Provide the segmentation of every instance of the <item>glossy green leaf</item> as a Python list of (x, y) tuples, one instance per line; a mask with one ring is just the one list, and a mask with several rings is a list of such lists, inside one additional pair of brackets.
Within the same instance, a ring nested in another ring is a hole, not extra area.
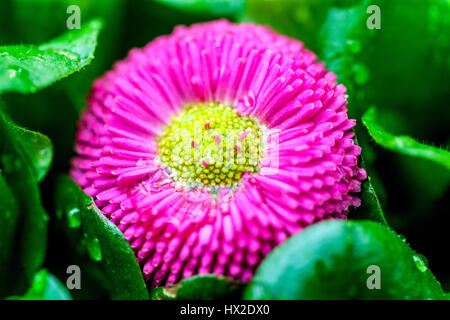
[(20, 144), (23, 151), (22, 155), (26, 160), (30, 167), (32, 168), (35, 179), (39, 182), (45, 177), (49, 170), (53, 159), (53, 148), (52, 143), (48, 137), (40, 133), (28, 130), (17, 125), (11, 121), (7, 117), (3, 117), (3, 124), (10, 133), (11, 136)]
[(207, 275), (198, 275), (183, 280), (176, 284), (165, 287), (152, 288), (151, 293), (152, 300), (213, 300), (229, 298), (238, 298), (243, 288), (243, 284), (239, 282), (226, 278), (226, 277), (209, 274)]
[(69, 31), (65, 34), (48, 42), (38, 46), (34, 45), (22, 45), (4, 46), (0, 47), (0, 93), (15, 91), (23, 93), (30, 93), (46, 87), (63, 78), (79, 70), (89, 64), (93, 58), (99, 32), (102, 26), (101, 21), (94, 20), (89, 23), (83, 25), (81, 29)]
[(363, 115), (362, 120), (363, 124), (365, 125), (370, 135), (375, 141), (375, 142), (383, 147), (392, 151), (401, 153), (412, 157), (416, 157), (429, 160), (439, 164), (450, 170), (450, 153), (448, 150), (424, 144), (417, 141), (409, 136), (399, 135), (397, 136), (388, 132), (378, 124), (377, 117), (377, 110), (373, 107)]
[(22, 296), (12, 296), (7, 299), (9, 300), (71, 300), (71, 296), (67, 289), (53, 274), (49, 273), (46, 269), (42, 269), (36, 273), (34, 277), (30, 287), (26, 293)]
[[(121, 34), (127, 34), (127, 40), (130, 35), (128, 31), (124, 29), (123, 17), (128, 11), (125, 7), (127, 0), (47, 0), (43, 1), (37, 0), (4, 0), (0, 11), (0, 32), (1, 45), (23, 43), (40, 44), (68, 31), (67, 20), (72, 16), (66, 12), (69, 7), (74, 5), (80, 7), (81, 17), (81, 27), (85, 28), (85, 23), (95, 18), (101, 19), (104, 23), (104, 27), (101, 31), (95, 51), (95, 58), (88, 67), (74, 74), (60, 83), (68, 93), (77, 111), (81, 110), (85, 104), (85, 100), (94, 79), (98, 77), (112, 65), (114, 61), (123, 56), (124, 52), (117, 53), (118, 47), (124, 44), (117, 37)], [(62, 103), (57, 99), (49, 100), (46, 105), (53, 102), (56, 106), (52, 109), (61, 108)], [(3, 18), (1, 14), (2, 10), (8, 13)], [(40, 103), (32, 100), (33, 105)]]
[[(350, 221), (334, 220), (314, 225), (292, 237), (269, 254), (258, 269), (254, 278), (244, 293), (245, 299), (444, 299), (444, 291), (429, 269), (425, 258), (415, 252), (396, 234), (388, 228), (378, 223), (367, 221)], [(379, 283), (374, 277), (379, 276)], [(369, 285), (378, 285), (375, 288)], [(378, 271), (371, 269), (376, 267)]]
[[(42, 135), (21, 128), (17, 126), (3, 114), (0, 109), (0, 166), (4, 179), (13, 196), (19, 212), (19, 219), (16, 228), (17, 232), (14, 237), (13, 249), (15, 253), (11, 258), (9, 265), (18, 271), (8, 279), (13, 282), (18, 281), (22, 284), (16, 286), (23, 289), (33, 277), (35, 272), (41, 267), (45, 257), (46, 247), (48, 217), (42, 205), (38, 183), (38, 178), (42, 178), (46, 172), (51, 161), (51, 146), (49, 141)], [(7, 228), (8, 224), (0, 225), (0, 228)]]
[(91, 197), (87, 196), (73, 180), (66, 176), (63, 176), (58, 179), (55, 198), (57, 211), (65, 214), (64, 218), (69, 228), (79, 228), (83, 238), (78, 240), (86, 246), (87, 252), (92, 260), (100, 264), (109, 280), (111, 292), (111, 298), (116, 299), (149, 299), (148, 292), (140, 269), (134, 254), (130, 246), (123, 236), (122, 232), (111, 222), (104, 216), (96, 206)]

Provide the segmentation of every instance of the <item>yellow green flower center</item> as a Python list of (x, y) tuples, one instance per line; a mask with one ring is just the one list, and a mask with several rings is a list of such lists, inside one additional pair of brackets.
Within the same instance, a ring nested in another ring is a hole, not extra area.
[(170, 124), (164, 130), (158, 141), (160, 160), (161, 164), (167, 167), (173, 180), (191, 188), (196, 187), (210, 186), (214, 187), (231, 186), (238, 183), (245, 172), (256, 173), (259, 168), (261, 129), (258, 123), (253, 118), (237, 115), (236, 110), (222, 104), (214, 103), (199, 103), (201, 104), (190, 105), (172, 119)]

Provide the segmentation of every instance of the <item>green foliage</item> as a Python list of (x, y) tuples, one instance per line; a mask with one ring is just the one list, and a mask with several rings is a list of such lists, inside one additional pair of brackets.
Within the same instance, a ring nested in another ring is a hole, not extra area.
[[(245, 299), (444, 299), (444, 292), (428, 268), (425, 258), (415, 253), (399, 236), (389, 229), (377, 223), (366, 221), (351, 221), (347, 222), (335, 220), (314, 225), (288, 240), (270, 253), (258, 269), (254, 278), (244, 294)], [(367, 271), (371, 265), (378, 266), (380, 271), (380, 289), (368, 289), (367, 282), (372, 273)]]
[[(348, 217), (350, 219), (366, 220), (370, 220), (378, 222), (387, 226), (388, 224), (385, 217), (382, 207), (380, 203), (379, 198), (372, 184), (372, 179), (369, 175), (366, 180), (362, 182), (361, 187), (361, 191), (359, 195), (361, 201), (361, 205), (357, 208), (350, 211)], [(364, 168), (368, 169), (362, 155), (361, 156), (360, 165)]]
[(38, 183), (47, 175), (50, 168), (53, 156), (53, 147), (50, 139), (46, 136), (40, 133), (28, 130), (16, 125), (5, 117), (4, 118), (4, 124), (7, 129), (14, 138), (14, 139), (19, 141), (24, 151), (23, 156), (27, 158), (27, 162), (33, 170), (33, 174)]
[(45, 269), (42, 269), (35, 274), (32, 282), (30, 287), (26, 293), (22, 296), (13, 296), (6, 298), (9, 300), (71, 300), (70, 294), (66, 288), (55, 276), (50, 273)]
[[(267, 24), (279, 31), (299, 39), (309, 48), (318, 54), (320, 60), (324, 61), (328, 69), (336, 73), (339, 81), (348, 88), (350, 105), (348, 110), (352, 116), (361, 116), (369, 104), (373, 103), (387, 110), (394, 109), (409, 112), (408, 130), (421, 134), (430, 133), (430, 123), (435, 123), (441, 127), (445, 127), (449, 114), (449, 108), (440, 109), (446, 116), (441, 119), (434, 117), (431, 107), (438, 108), (440, 100), (448, 95), (450, 64), (447, 57), (450, 50), (450, 42), (448, 36), (450, 32), (450, 5), (448, 1), (434, 0), (411, 0), (406, 7), (402, 1), (394, 0), (354, 0), (344, 1), (322, 0), (248, 0), (246, 15), (246, 20)], [(371, 4), (380, 7), (381, 29), (368, 29), (366, 23), (371, 14), (366, 11)]]
[[(42, 268), (48, 245), (71, 261), (80, 253), (84, 260), (83, 273), (87, 280), (81, 291), (95, 291), (99, 282), (113, 299), (149, 299), (149, 289), (152, 299), (232, 299), (240, 296), (244, 285), (216, 275), (193, 276), (170, 287), (147, 289), (132, 250), (120, 231), (101, 214), (91, 199), (67, 176), (56, 178), (62, 172), (67, 172), (72, 152), (76, 119), (94, 79), (110, 67), (114, 61), (123, 58), (131, 47), (144, 45), (157, 36), (170, 33), (174, 26), (223, 17), (233, 20), (257, 21), (304, 42), (349, 90), (349, 115), (359, 121), (355, 130), (369, 176), (361, 185), (361, 206), (349, 212), (349, 222), (333, 221), (310, 227), (273, 251), (263, 263), (244, 295), (247, 299), (287, 298), (292, 299), (370, 299), (425, 299), (448, 298), (428, 268), (425, 257), (417, 254), (387, 226), (385, 214), (391, 226), (398, 231), (408, 225), (408, 233), (421, 228), (426, 220), (428, 225), (445, 226), (445, 220), (448, 212), (435, 203), (448, 191), (450, 160), (448, 149), (426, 145), (398, 132), (443, 144), (448, 143), (448, 115), (449, 61), (450, 3), (442, 0), (411, 0), (407, 7), (399, 0), (168, 0), (146, 1), (102, 0), (4, 0), (0, 7), (0, 121), (0, 298), (21, 299), (71, 299), (70, 295), (50, 272)], [(78, 5), (81, 10), (82, 30), (66, 31), (68, 5)], [(381, 290), (367, 290), (367, 267), (373, 263), (381, 267)], [(378, 5), (381, 10), (381, 30), (369, 30), (366, 26), (368, 5)], [(48, 211), (53, 227), (63, 225), (62, 234), (52, 234), (53, 243), (47, 244), (47, 214), (41, 200), (41, 192)], [(433, 267), (443, 255), (432, 241)], [(426, 230), (417, 239), (426, 248), (430, 241), (425, 232), (433, 233), (435, 229)], [(45, 265), (58, 275), (58, 268), (50, 254)], [(57, 243), (61, 238), (69, 241), (72, 246)], [(444, 256), (439, 264), (445, 269)], [(366, 109), (371, 105), (377, 105), (378, 109)], [(55, 209), (50, 203), (55, 199)]]
[(377, 121), (377, 113), (376, 108), (372, 107), (363, 115), (362, 120), (363, 123), (366, 127), (370, 135), (375, 141), (378, 144), (387, 149), (410, 156), (426, 159), (440, 164), (450, 170), (450, 152), (447, 150), (424, 144), (419, 142), (408, 136), (396, 136), (388, 132), (379, 125)]
[(270, 1), (249, 0), (248, 13), (249, 18), (261, 23), (268, 23), (277, 30), (286, 33), (303, 41), (307, 47), (312, 49), (326, 65), (329, 70), (337, 74), (339, 82), (345, 84), (350, 95), (350, 114), (360, 114), (364, 106), (363, 102), (372, 93), (368, 84), (370, 74), (367, 65), (370, 53), (373, 48), (372, 43), (377, 30), (371, 30), (366, 27), (366, 21), (367, 17), (366, 8), (370, 5), (380, 4), (380, 0), (375, 1), (365, 0), (346, 1), (318, 0), (310, 1), (306, 0)]
[[(401, 110), (408, 117), (409, 133), (422, 136), (426, 132), (435, 129), (434, 126), (444, 126), (448, 125), (449, 108), (441, 107), (439, 101), (444, 97), (448, 96), (450, 64), (448, 57), (450, 50), (450, 2), (439, 0), (409, 0), (407, 6), (401, 1), (384, 0), (380, 3), (381, 15), (381, 27), (372, 45), (375, 49), (369, 60), (369, 68), (371, 72), (371, 84), (376, 91), (373, 103), (381, 108)], [(441, 117), (435, 117), (441, 111)]]
[[(448, 270), (449, 265), (435, 248), (436, 239), (443, 239), (444, 226), (449, 224), (447, 204), (443, 198), (449, 193), (448, 147), (428, 147), (404, 135), (412, 136), (444, 146), (449, 144), (448, 125), (450, 110), (447, 106), (450, 68), (448, 56), (450, 49), (450, 2), (440, 0), (410, 0), (406, 6), (402, 0), (378, 0), (374, 1), (358, 0), (247, 0), (245, 20), (266, 24), (278, 31), (301, 40), (309, 48), (318, 54), (318, 59), (324, 62), (328, 69), (336, 73), (339, 81), (347, 87), (349, 116), (357, 120), (356, 132), (369, 177), (362, 185), (362, 206), (348, 213), (351, 219), (369, 219), (383, 222), (379, 214), (382, 205), (387, 219), (392, 227), (408, 235), (413, 243), (420, 243), (433, 255), (432, 260)], [(377, 106), (377, 125), (392, 135), (388, 147), (373, 137), (381, 146), (397, 152), (388, 152), (375, 146), (365, 127), (361, 123), (361, 116), (373, 105)], [(367, 12), (368, 5), (377, 5), (380, 9), (381, 29), (368, 30), (366, 23), (371, 14)], [(450, 288), (448, 279), (446, 289)]]
[(78, 240), (82, 245), (85, 245), (90, 258), (100, 264), (107, 277), (111, 287), (110, 290), (111, 298), (116, 299), (149, 299), (148, 294), (142, 274), (133, 252), (130, 246), (123, 236), (122, 232), (111, 222), (104, 216), (96, 206), (91, 197), (87, 196), (73, 180), (66, 176), (63, 176), (58, 179), (57, 188), (55, 196), (56, 207), (58, 211), (65, 214), (64, 218), (67, 224), (68, 228), (78, 229), (80, 236)]
[(227, 299), (239, 297), (240, 294), (245, 284), (234, 281), (222, 276), (209, 274), (207, 275), (199, 275), (184, 279), (178, 283), (167, 287), (159, 287), (151, 289), (151, 296), (153, 300), (208, 300)]
[(9, 263), (12, 259), (13, 255), (14, 239), (17, 221), (19, 214), (19, 209), (13, 194), (4, 177), (2, 171), (0, 171), (0, 224), (1, 228), (0, 237), (0, 298), (7, 294), (7, 284), (9, 272), (12, 272), (11, 267)]
[(277, 31), (302, 40), (312, 50), (317, 51), (319, 47), (317, 36), (317, 31), (323, 23), (334, 0), (275, 0), (247, 0), (246, 19), (269, 25)]
[(385, 225), (387, 225), (386, 219), (378, 197), (372, 184), (371, 177), (370, 176), (363, 182), (362, 182), (360, 195), (358, 194), (361, 200), (361, 206), (357, 208), (352, 210), (349, 214), (349, 218), (352, 219), (362, 220), (365, 219), (375, 221)]
[[(2, 196), (9, 198), (1, 203), (4, 208), (2, 219), (4, 223), (0, 225), (6, 241), (0, 244), (5, 250), (4, 258), (8, 263), (3, 266), (10, 270), (18, 270), (7, 280), (13, 283), (21, 282), (15, 286), (21, 291), (26, 286), (26, 282), (31, 280), (37, 270), (41, 267), (45, 257), (47, 233), (47, 223), (48, 217), (42, 205), (39, 192), (38, 183), (46, 173), (51, 162), (52, 154), (52, 147), (50, 141), (43, 135), (26, 130), (15, 125), (0, 109), (0, 167), (2, 175), (0, 185), (3, 189)], [(7, 290), (0, 288), (0, 294)], [(10, 254), (12, 249), (15, 254)]]
[(244, 5), (244, 0), (219, 0), (215, 1), (207, 0), (156, 0), (165, 5), (176, 8), (179, 10), (187, 12), (193, 12), (198, 14), (218, 16), (234, 14), (242, 9)]
[(22, 45), (6, 46), (0, 47), (0, 93), (15, 91), (23, 93), (30, 93), (46, 87), (63, 78), (79, 70), (89, 64), (93, 58), (94, 53), (97, 42), (97, 37), (102, 24), (98, 21), (92, 21), (81, 29), (67, 32), (67, 33), (51, 41), (38, 46), (30, 45)]

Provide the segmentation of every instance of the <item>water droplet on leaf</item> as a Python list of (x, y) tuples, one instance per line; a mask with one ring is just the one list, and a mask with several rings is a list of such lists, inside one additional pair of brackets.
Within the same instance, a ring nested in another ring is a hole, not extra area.
[(66, 215), (67, 217), (68, 226), (71, 228), (76, 228), (80, 227), (81, 223), (81, 217), (80, 210), (76, 207), (69, 210)]
[(80, 59), (79, 55), (73, 52), (65, 50), (54, 50), (55, 52), (68, 58), (73, 61), (79, 61)]
[(102, 259), (102, 254), (101, 250), (100, 241), (96, 238), (91, 238), (93, 239), (88, 239), (87, 245), (87, 249), (90, 257), (94, 260), (97, 261), (101, 261)]
[(414, 254), (416, 255), (413, 255), (413, 260), (417, 268), (420, 272), (424, 272), (428, 270), (428, 262), (426, 258), (422, 255), (418, 254)]

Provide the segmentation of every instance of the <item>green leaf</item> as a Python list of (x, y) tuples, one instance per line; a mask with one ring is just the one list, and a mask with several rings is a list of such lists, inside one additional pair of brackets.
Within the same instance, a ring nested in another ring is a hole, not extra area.
[[(369, 90), (361, 90), (361, 86), (366, 88), (369, 75), (365, 62), (372, 39), (377, 30), (369, 30), (366, 26), (367, 13), (366, 8), (370, 5), (378, 3), (380, 1), (358, 0), (317, 0), (313, 1), (305, 0), (289, 0), (283, 1), (261, 0), (249, 0), (247, 7), (247, 15), (258, 22), (268, 23), (278, 31), (297, 38), (305, 43), (308, 47), (317, 52), (328, 68), (338, 75), (338, 81), (344, 83), (348, 87), (350, 104), (349, 111), (352, 115), (359, 114), (365, 105), (362, 101), (370, 94)], [(360, 196), (362, 203), (360, 207), (350, 212), (351, 217), (357, 219), (369, 219), (388, 225), (379, 201), (370, 177), (362, 183)], [(363, 167), (366, 167), (362, 160)]]
[(13, 256), (14, 239), (16, 226), (19, 215), (19, 209), (13, 194), (7, 183), (0, 169), (0, 237), (0, 298), (3, 297), (7, 294), (7, 288), (8, 274), (13, 271), (11, 267), (10, 262)]
[(206, 275), (197, 275), (183, 280), (176, 284), (165, 287), (151, 288), (151, 296), (153, 300), (213, 300), (229, 298), (238, 298), (243, 288), (243, 284), (225, 277), (211, 274)]
[(116, 299), (149, 299), (148, 292), (140, 269), (134, 254), (128, 242), (124, 238), (122, 232), (111, 222), (106, 218), (96, 206), (91, 197), (87, 196), (73, 180), (66, 176), (63, 176), (58, 179), (55, 199), (56, 203), (56, 207), (59, 212), (65, 212), (65, 218), (69, 228), (79, 229), (84, 239), (79, 239), (80, 243), (85, 243), (90, 258), (100, 264), (109, 280), (111, 289), (111, 298)]
[(370, 135), (375, 141), (376, 143), (389, 150), (413, 157), (416, 157), (429, 160), (439, 164), (450, 170), (450, 152), (447, 150), (428, 145), (421, 143), (410, 137), (402, 135), (398, 136), (392, 134), (383, 129), (377, 122), (377, 110), (373, 107), (363, 115), (362, 120), (363, 123), (366, 127)]
[[(311, 226), (288, 240), (269, 254), (258, 269), (254, 278), (244, 293), (245, 299), (444, 299), (444, 293), (439, 283), (428, 268), (426, 259), (412, 250), (400, 237), (388, 228), (378, 223), (367, 221), (351, 221), (333, 220)], [(369, 268), (371, 266), (379, 267), (380, 289), (368, 289), (368, 284), (374, 284), (373, 279), (374, 271)]]
[[(408, 114), (410, 132), (417, 132), (425, 134), (436, 132), (436, 128), (445, 131), (450, 108), (446, 108), (447, 94), (450, 83), (448, 73), (450, 66), (448, 55), (450, 44), (448, 37), (450, 30), (450, 2), (440, 0), (411, 0), (406, 7), (402, 1), (382, 0), (248, 0), (246, 19), (261, 23), (268, 24), (276, 30), (299, 39), (318, 55), (320, 60), (324, 62), (329, 70), (337, 74), (339, 83), (343, 83), (347, 87), (349, 96), (349, 112), (352, 117), (360, 117), (369, 104), (375, 103), (387, 110), (396, 109)], [(368, 29), (366, 23), (371, 14), (366, 11), (370, 5), (378, 5), (381, 13), (381, 29)], [(440, 112), (443, 117), (436, 117), (434, 112)]]
[[(0, 33), (1, 45), (23, 43), (39, 44), (54, 38), (67, 31), (66, 23), (71, 15), (65, 13), (68, 7), (74, 5), (80, 7), (82, 28), (84, 28), (84, 23), (95, 18), (101, 19), (104, 23), (104, 27), (101, 32), (95, 52), (95, 58), (90, 65), (61, 83), (62, 87), (66, 90), (79, 112), (84, 106), (86, 97), (94, 79), (102, 74), (118, 59), (123, 57), (123, 51), (117, 52), (120, 45), (127, 49), (131, 46), (125, 45), (117, 35), (125, 35), (129, 38), (130, 32), (124, 28), (129, 27), (123, 23), (123, 18), (130, 8), (125, 8), (126, 0), (47, 0), (43, 1), (37, 0), (4, 0), (0, 12)], [(57, 108), (61, 108), (61, 102), (55, 101)], [(147, 41), (154, 37), (146, 35)], [(149, 21), (143, 21), (148, 27)], [(3, 17), (2, 11), (7, 12)], [(133, 41), (132, 46), (138, 45)]]
[(39, 183), (47, 174), (51, 165), (53, 157), (53, 147), (52, 143), (48, 137), (40, 133), (28, 130), (17, 125), (11, 121), (5, 116), (0, 115), (2, 118), (3, 124), (14, 138), (20, 144), (23, 151), (22, 155), (32, 169), (35, 178)]
[(50, 168), (52, 162), (53, 156), (53, 147), (50, 139), (46, 136), (37, 132), (31, 131), (21, 127), (15, 126), (14, 130), (16, 135), (17, 139), (20, 139), (24, 148), (27, 152), (27, 154), (30, 158), (30, 162), (32, 165), (36, 179), (39, 183), (46, 176)]
[(384, 215), (384, 213), (377, 195), (374, 188), (372, 184), (371, 178), (369, 175), (366, 180), (362, 182), (361, 187), (361, 191), (358, 195), (361, 200), (361, 206), (355, 209), (351, 210), (348, 216), (349, 219), (363, 220), (365, 219), (378, 222), (382, 224), (387, 226), (388, 224)]
[[(380, 5), (381, 13), (381, 29), (377, 31), (378, 37), (372, 44), (375, 49), (369, 62), (371, 71), (372, 83), (376, 91), (376, 99), (373, 103), (385, 109), (400, 109), (408, 119), (409, 123), (415, 122), (410, 132), (420, 132), (422, 126), (431, 131), (436, 129), (436, 123), (448, 127), (449, 108), (445, 105), (448, 97), (450, 63), (448, 56), (450, 49), (450, 42), (448, 38), (450, 31), (450, 2), (439, 0), (410, 0), (407, 5), (400, 1), (383, 0)], [(448, 116), (446, 117), (436, 117), (436, 111)], [(431, 122), (435, 126), (430, 126)]]
[(24, 45), (4, 46), (0, 47), (0, 93), (16, 91), (16, 92), (27, 93), (33, 92), (46, 87), (63, 78), (79, 70), (89, 64), (93, 58), (97, 42), (98, 33), (103, 24), (98, 20), (94, 20), (84, 25), (81, 29), (70, 31), (63, 35), (39, 46), (31, 45)]
[(358, 1), (349, 1), (345, 6), (339, 4), (343, 1), (333, 3), (324, 22), (321, 26), (317, 35), (320, 50), (319, 51), (320, 59), (324, 61), (328, 69), (334, 72), (338, 77), (338, 82), (343, 83), (348, 89), (350, 105), (349, 106), (349, 111), (351, 115), (356, 115), (361, 114), (365, 105), (363, 102), (370, 98), (371, 93), (371, 88), (368, 84), (370, 79), (370, 70), (367, 64), (368, 58), (373, 49), (373, 39), (377, 34), (377, 29), (372, 30), (366, 27), (366, 22), (369, 16), (366, 11), (370, 5), (380, 5), (381, 0), (360, 0)]
[(66, 288), (53, 274), (49, 273), (45, 268), (36, 273), (34, 277), (30, 287), (26, 293), (22, 296), (12, 296), (6, 299), (11, 300), (70, 300), (72, 299), (70, 294)]
[[(17, 281), (21, 284), (14, 287), (24, 289), (29, 281), (33, 278), (35, 272), (41, 267), (45, 257), (46, 247), (48, 217), (42, 205), (38, 183), (38, 178), (42, 178), (46, 172), (51, 161), (51, 147), (49, 140), (39, 134), (20, 128), (7, 118), (0, 108), (0, 168), (3, 174), (4, 180), (9, 187), (19, 211), (19, 217), (13, 244), (15, 253), (10, 260), (9, 265), (17, 270), (13, 276), (8, 277), (11, 282)], [(8, 228), (8, 224), (0, 225), (0, 228)], [(7, 233), (12, 231), (1, 231)], [(12, 206), (9, 210), (14, 210)]]
[[(349, 213), (348, 218), (351, 219), (363, 220), (365, 219), (375, 221), (387, 226), (388, 224), (387, 222), (377, 194), (372, 184), (372, 180), (368, 173), (367, 179), (361, 183), (361, 191), (358, 195), (361, 200), (361, 204), (358, 208), (352, 209)], [(361, 155), (360, 165), (368, 172), (368, 168), (364, 159), (363, 155)], [(357, 144), (359, 145), (359, 140), (355, 138)], [(356, 131), (355, 134), (356, 137)]]
[(176, 8), (182, 11), (195, 13), (205, 15), (221, 16), (234, 14), (244, 8), (244, 0), (156, 0), (165, 5)]

